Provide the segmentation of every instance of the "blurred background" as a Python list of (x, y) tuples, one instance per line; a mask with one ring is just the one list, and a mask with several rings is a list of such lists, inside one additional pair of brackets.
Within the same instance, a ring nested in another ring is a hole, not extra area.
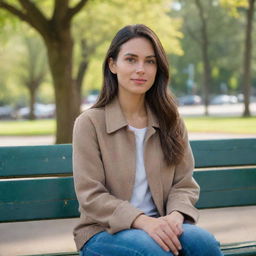
[[(255, 0), (133, 0), (129, 1), (121, 0), (36, 0), (0, 0), (0, 145), (7, 145), (32, 143), (36, 144), (71, 143), (74, 120), (80, 112), (88, 108), (96, 101), (102, 82), (102, 63), (111, 39), (120, 28), (128, 24), (142, 23), (153, 29), (159, 37), (168, 55), (171, 77), (169, 87), (176, 96), (180, 112), (183, 116), (189, 131), (197, 139), (205, 138), (205, 134), (219, 134), (218, 138), (225, 137), (256, 137), (256, 97), (255, 12)], [(24, 136), (22, 142), (18, 142), (20, 136)], [(30, 142), (29, 137), (34, 139)]]

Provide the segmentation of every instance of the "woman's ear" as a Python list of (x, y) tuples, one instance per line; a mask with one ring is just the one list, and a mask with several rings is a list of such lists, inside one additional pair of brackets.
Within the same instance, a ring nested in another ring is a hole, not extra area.
[(116, 74), (116, 64), (113, 58), (109, 58), (108, 63), (110, 71), (114, 74)]

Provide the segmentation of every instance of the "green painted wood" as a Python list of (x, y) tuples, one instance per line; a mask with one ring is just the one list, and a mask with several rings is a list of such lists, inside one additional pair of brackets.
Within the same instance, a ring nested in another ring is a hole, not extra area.
[[(78, 204), (74, 190), (73, 177), (55, 178), (43, 178), (19, 180), (20, 179), (8, 180), (4, 180), (0, 181), (0, 221), (6, 221), (29, 220), (41, 219), (62, 218), (75, 217), (79, 216), (78, 209)], [(230, 169), (210, 171), (198, 171), (193, 174), (201, 188), (200, 200), (197, 204), (197, 208), (224, 207), (231, 206), (256, 205), (256, 168), (248, 169)]]
[(245, 256), (251, 256), (256, 255), (256, 241), (249, 241), (247, 242), (233, 243), (227, 244), (223, 244), (221, 245), (221, 249), (225, 256), (236, 256), (240, 255)]
[[(65, 145), (56, 145), (34, 146), (4, 147), (0, 147), (0, 177), (24, 176), (50, 174), (72, 174), (72, 147), (69, 143)], [(252, 138), (248, 139), (238, 139), (218, 140), (190, 141), (196, 162), (196, 167), (210, 167), (225, 166), (248, 165), (256, 165), (256, 159), (255, 155), (256, 149), (256, 138)]]
[[(47, 175), (60, 173), (71, 174), (72, 170), (72, 149), (70, 144), (66, 145), (33, 146), (17, 147), (0, 147), (0, 175), (2, 178), (0, 181), (0, 221), (8, 221), (59, 218), (73, 217), (78, 216), (78, 204), (76, 198), (72, 177), (57, 178), (57, 177), (22, 179), (3, 179), (10, 176), (35, 175)], [(197, 208), (224, 207), (231, 206), (256, 205), (256, 168), (242, 169), (232, 169), (204, 171), (195, 171), (194, 176), (201, 188), (200, 200), (197, 204)], [(247, 156), (239, 159), (242, 163), (252, 164), (256, 157), (251, 157), (251, 151), (255, 153), (254, 146), (256, 139), (237, 139), (235, 140), (201, 141), (194, 141), (192, 144), (198, 166), (202, 167), (207, 165), (215, 166), (228, 164), (230, 165), (235, 164), (234, 159), (224, 161), (223, 154), (228, 158), (229, 151), (236, 156), (240, 152), (248, 153)], [(205, 153), (209, 156), (207, 160)], [(206, 153), (203, 150), (209, 149)], [(250, 150), (246, 151), (247, 146)]]
[(256, 138), (249, 138), (247, 139), (229, 139), (217, 140), (191, 141), (191, 145), (195, 159), (196, 165), (197, 168), (204, 167), (235, 166), (240, 165), (256, 165)]
[(0, 147), (0, 177), (25, 176), (34, 175), (68, 173), (68, 174), (72, 174), (72, 148), (70, 144), (56, 145), (32, 146), (5, 147)]
[(256, 247), (247, 247), (249, 248), (233, 249), (227, 250), (223, 251), (222, 249), (222, 253), (223, 252), (225, 256), (256, 256)]
[(64, 177), (66, 178), (36, 179), (22, 180), (0, 181), (0, 222), (43, 219), (66, 218), (79, 216), (78, 209), (78, 204), (74, 190), (73, 181), (73, 177)]
[(235, 206), (256, 205), (256, 168), (250, 168), (246, 169), (228, 169), (205, 171), (194, 171), (194, 177), (199, 184), (201, 189), (200, 194), (200, 198), (196, 205), (199, 208), (205, 208), (224, 207)]

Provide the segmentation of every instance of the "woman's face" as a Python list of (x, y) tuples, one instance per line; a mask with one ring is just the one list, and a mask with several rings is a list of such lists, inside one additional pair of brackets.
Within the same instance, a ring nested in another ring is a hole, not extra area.
[(119, 92), (133, 94), (145, 94), (152, 86), (154, 82), (157, 70), (157, 65), (155, 53), (151, 43), (148, 39), (141, 37), (137, 38), (133, 38), (122, 45), (116, 60), (110, 59), (109, 62), (109, 67), (112, 73), (116, 74), (118, 82)]

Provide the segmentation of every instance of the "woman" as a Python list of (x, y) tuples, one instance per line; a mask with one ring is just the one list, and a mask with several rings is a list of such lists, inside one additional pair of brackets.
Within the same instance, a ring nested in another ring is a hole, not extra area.
[(178, 113), (177, 107), (173, 98), (167, 90), (169, 75), (167, 58), (159, 40), (152, 30), (144, 25), (132, 25), (125, 27), (118, 32), (112, 42), (108, 51), (103, 65), (104, 75), (103, 88), (98, 100), (94, 106), (80, 115), (77, 119), (74, 127), (73, 142), (73, 158), (75, 187), (81, 213), (80, 222), (74, 230), (75, 242), (82, 255), (91, 256), (100, 255), (109, 256), (150, 255), (155, 256), (159, 255), (214, 256), (222, 255), (216, 241), (212, 235), (194, 225), (198, 217), (198, 212), (194, 205), (198, 198), (199, 192), (199, 187), (192, 177), (194, 162), (185, 127)]

